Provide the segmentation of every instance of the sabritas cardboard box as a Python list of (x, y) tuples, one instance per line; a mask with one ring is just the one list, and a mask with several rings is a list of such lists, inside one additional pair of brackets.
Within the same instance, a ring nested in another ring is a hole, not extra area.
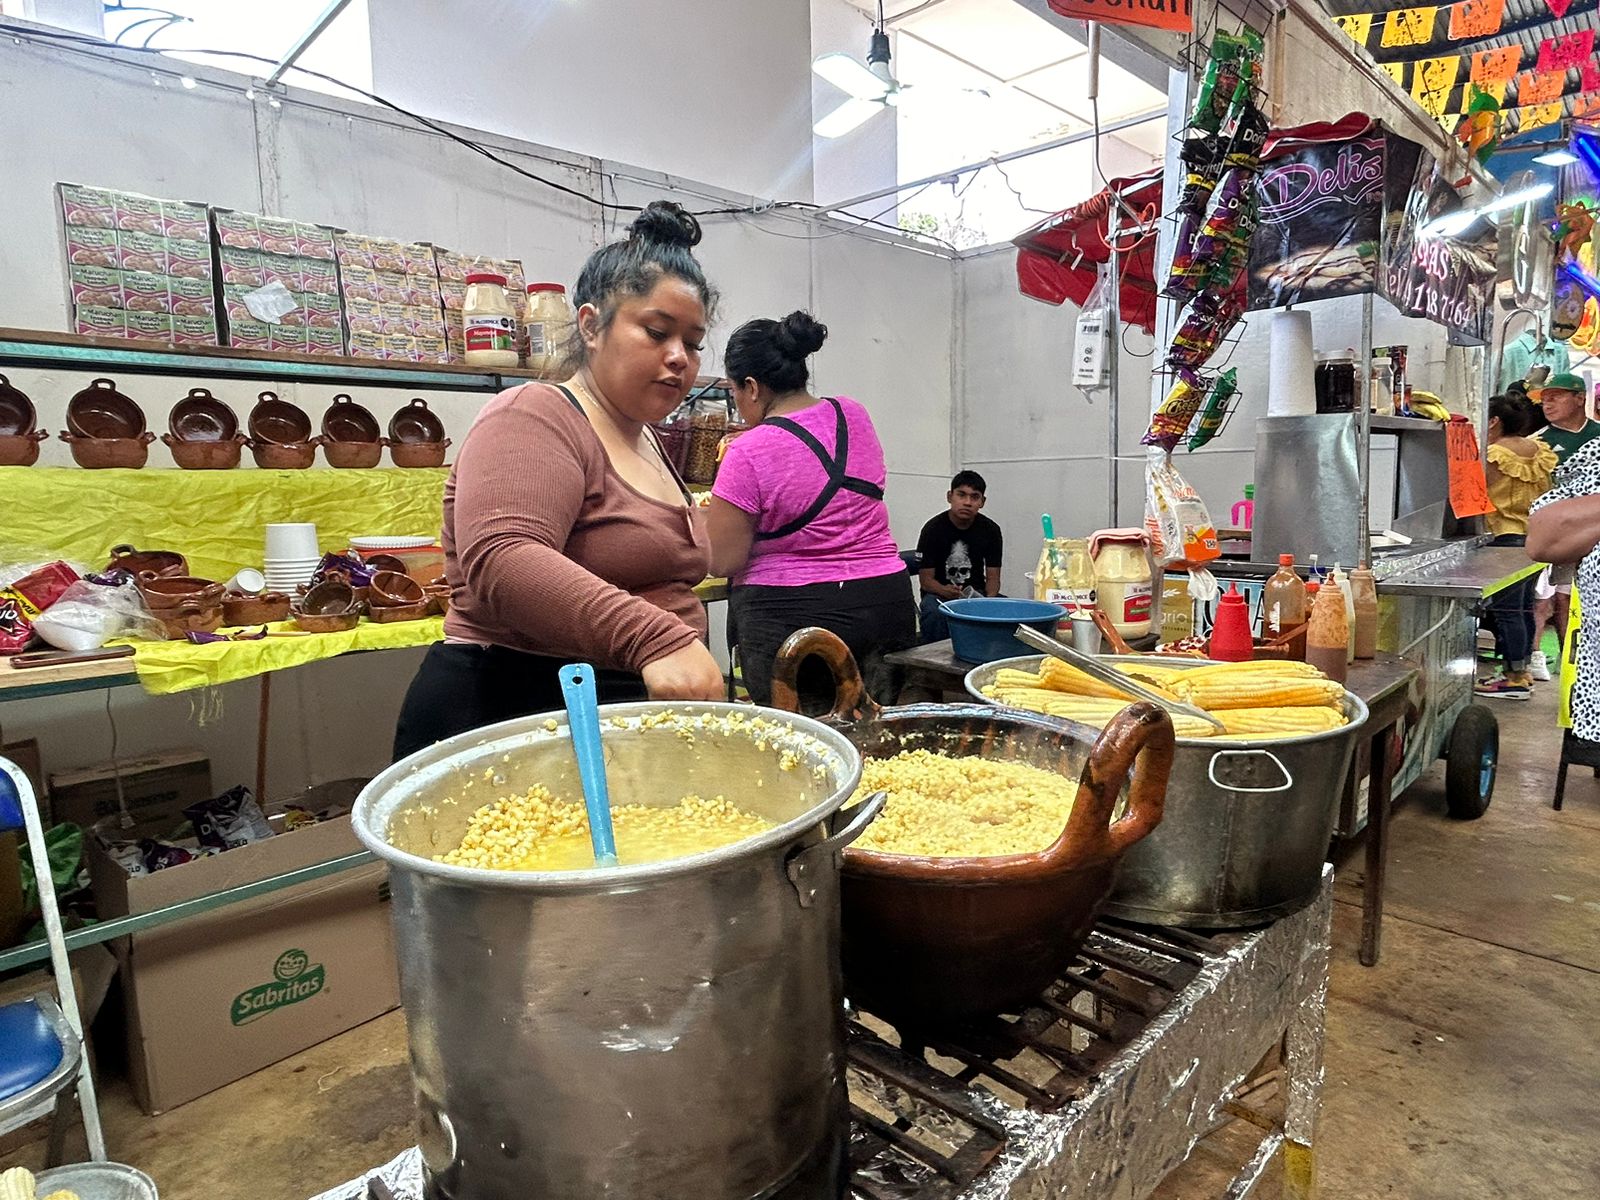
[[(138, 1101), (152, 1116), (211, 1091), (398, 1007), (399, 997), (384, 867), (374, 863), (288, 888), (123, 939), (119, 949), (127, 1011), (130, 1071)], [(102, 917), (146, 912), (337, 858), (361, 850), (346, 816), (145, 876), (131, 877), (97, 846), (91, 851), (91, 877)]]

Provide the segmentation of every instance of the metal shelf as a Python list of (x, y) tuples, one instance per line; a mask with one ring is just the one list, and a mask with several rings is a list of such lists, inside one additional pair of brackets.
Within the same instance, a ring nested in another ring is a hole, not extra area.
[(1417, 433), (1426, 432), (1443, 433), (1444, 426), (1441, 422), (1420, 418), (1372, 415), (1370, 419), (1370, 427), (1373, 432), (1396, 433)]

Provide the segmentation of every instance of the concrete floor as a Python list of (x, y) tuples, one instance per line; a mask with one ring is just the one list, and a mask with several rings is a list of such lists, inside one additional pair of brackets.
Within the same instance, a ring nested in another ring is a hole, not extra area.
[[(1494, 803), (1478, 823), (1448, 820), (1437, 771), (1411, 789), (1395, 818), (1382, 962), (1371, 971), (1356, 964), (1362, 855), (1355, 853), (1338, 870), (1324, 1106), (1317, 1144), (1321, 1195), (1342, 1200), (1557, 1200), (1600, 1195), (1600, 1038), (1600, 782), (1587, 771), (1573, 772), (1563, 813), (1549, 808), (1559, 737), (1554, 728), (1554, 688), (1544, 687), (1531, 703), (1495, 702), (1502, 724), (1501, 772)], [(113, 1156), (140, 1166), (158, 1180), (164, 1200), (206, 1200), (249, 1193), (288, 1200), (304, 1198), (387, 1159), (412, 1142), (403, 1021), (396, 1012), (156, 1119), (139, 1114), (123, 1081), (103, 1080), (104, 1115)], [(1162, 1200), (1218, 1195), (1212, 1184), (1242, 1152), (1226, 1133), (1202, 1147), (1182, 1174), (1160, 1189)], [(35, 1165), (43, 1153), (36, 1144), (5, 1160)]]

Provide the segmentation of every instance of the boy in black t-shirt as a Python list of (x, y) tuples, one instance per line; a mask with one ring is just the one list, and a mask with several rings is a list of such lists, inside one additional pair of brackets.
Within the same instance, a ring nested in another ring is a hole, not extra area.
[(999, 596), (1003, 536), (998, 524), (980, 514), (986, 499), (986, 482), (980, 474), (965, 469), (954, 476), (947, 497), (949, 510), (930, 519), (922, 528), (917, 547), (919, 565), (921, 642), (925, 644), (949, 637), (946, 619), (939, 609), (940, 602), (973, 595)]

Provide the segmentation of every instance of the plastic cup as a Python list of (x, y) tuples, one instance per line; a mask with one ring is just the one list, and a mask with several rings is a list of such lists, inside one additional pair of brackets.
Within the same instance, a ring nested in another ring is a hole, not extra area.
[(256, 595), (266, 589), (266, 579), (263, 573), (251, 568), (243, 568), (227, 581), (225, 587), (228, 592), (247, 595)]
[(308, 558), (320, 558), (315, 523), (276, 523), (265, 526), (265, 557), (268, 561), (283, 560), (302, 560)]
[(1101, 643), (1101, 634), (1090, 613), (1075, 612), (1070, 615), (1071, 641), (1074, 649), (1081, 653), (1094, 655), (1100, 653)]

